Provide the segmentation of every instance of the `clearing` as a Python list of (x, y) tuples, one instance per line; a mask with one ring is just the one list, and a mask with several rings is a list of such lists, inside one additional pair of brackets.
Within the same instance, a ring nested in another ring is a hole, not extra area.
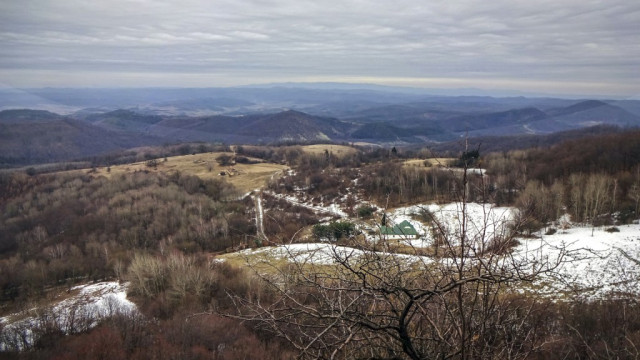
[[(195, 175), (203, 179), (222, 178), (232, 184), (243, 194), (264, 186), (273, 177), (287, 170), (289, 166), (263, 162), (259, 159), (249, 159), (257, 162), (253, 164), (236, 164), (225, 166), (219, 165), (215, 158), (223, 154), (233, 156), (232, 152), (215, 152), (213, 153), (206, 153), (168, 157), (166, 161), (162, 158), (155, 159), (157, 166), (149, 166), (147, 161), (111, 166), (109, 172), (106, 166), (97, 168), (95, 172), (90, 170), (92, 175), (109, 177), (117, 175), (139, 171), (146, 171), (159, 172), (168, 174), (178, 171), (185, 174)], [(219, 174), (225, 172), (224, 176)], [(86, 172), (88, 170), (80, 170)]]

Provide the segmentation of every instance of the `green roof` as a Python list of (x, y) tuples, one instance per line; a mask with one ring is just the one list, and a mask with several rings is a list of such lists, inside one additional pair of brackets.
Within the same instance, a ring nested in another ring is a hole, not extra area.
[(381, 235), (411, 236), (416, 236), (419, 234), (412, 225), (406, 220), (392, 227), (382, 226), (380, 228)]

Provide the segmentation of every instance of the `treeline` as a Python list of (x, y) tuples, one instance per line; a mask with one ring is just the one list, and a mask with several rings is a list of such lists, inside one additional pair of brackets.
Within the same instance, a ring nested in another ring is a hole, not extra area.
[(483, 164), (487, 169), (488, 179), (493, 189), (495, 203), (519, 206), (522, 214), (532, 221), (533, 229), (554, 220), (564, 213), (570, 214), (573, 221), (590, 223), (596, 225), (619, 223), (625, 223), (638, 218), (640, 198), (640, 132), (635, 131), (566, 142), (547, 149), (535, 149), (489, 154), (484, 157)]
[(529, 170), (530, 178), (537, 179), (548, 184), (551, 179), (565, 177), (573, 173), (605, 173), (611, 175), (616, 175), (634, 172), (640, 163), (640, 131), (634, 131), (570, 141), (557, 145), (548, 149), (533, 149), (528, 151), (524, 161)]
[(640, 162), (640, 131), (634, 131), (566, 142), (549, 148), (542, 149), (538, 148), (498, 153), (483, 154), (483, 164), (492, 176), (505, 176), (515, 171), (519, 181), (526, 180), (537, 180), (549, 185), (558, 179), (563, 179), (575, 173), (603, 173), (618, 177), (622, 175), (635, 173)]
[[(351, 197), (356, 194), (367, 200), (383, 205), (395, 206), (422, 201), (454, 201), (459, 199), (460, 191), (459, 185), (462, 173), (460, 168), (444, 169), (433, 167), (427, 162), (422, 166), (404, 166), (404, 160), (418, 157), (427, 158), (431, 157), (431, 152), (425, 149), (419, 150), (399, 150), (395, 148), (358, 148), (355, 153), (335, 156), (328, 150), (321, 154), (306, 153), (299, 147), (280, 148), (256, 148), (250, 147), (242, 150), (248, 155), (274, 161), (274, 156), (289, 165), (295, 170), (292, 174), (276, 179), (269, 184), (269, 189), (279, 193), (295, 193), (305, 201), (316, 203), (328, 203), (345, 198), (347, 210), (354, 212), (356, 204)], [(479, 200), (486, 198), (480, 177), (470, 173), (469, 177), (474, 186), (468, 189), (468, 197)]]
[(219, 179), (203, 180), (197, 177), (175, 173), (169, 176), (155, 173), (138, 172), (109, 178), (95, 177), (80, 173), (29, 177), (17, 173), (3, 183), (8, 197), (3, 201), (0, 223), (0, 242), (1, 300), (21, 299), (42, 293), (47, 286), (79, 281), (95, 280), (113, 277), (117, 268), (125, 268), (131, 259), (131, 254), (137, 251), (156, 253), (174, 249), (186, 253), (221, 251), (247, 241), (247, 234), (255, 234), (251, 200), (245, 202), (234, 200), (239, 195), (231, 185)]

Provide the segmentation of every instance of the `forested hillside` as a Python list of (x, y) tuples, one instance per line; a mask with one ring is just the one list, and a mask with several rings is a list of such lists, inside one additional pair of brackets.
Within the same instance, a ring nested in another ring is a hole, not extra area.
[[(230, 358), (244, 357), (273, 359), (338, 355), (342, 357), (392, 356), (412, 358), (395, 334), (404, 328), (417, 354), (452, 354), (463, 346), (484, 359), (500, 356), (517, 344), (521, 359), (587, 358), (606, 349), (619, 358), (633, 358), (634, 346), (639, 346), (640, 313), (629, 273), (609, 290), (599, 288), (597, 302), (586, 296), (585, 289), (543, 291), (565, 273), (555, 271), (570, 256), (569, 264), (584, 260), (561, 246), (554, 248), (561, 261), (554, 266), (547, 257), (524, 263), (519, 257), (524, 245), (577, 229), (590, 229), (591, 234), (633, 234), (640, 204), (640, 133), (627, 131), (572, 140), (546, 147), (490, 153), (477, 148), (460, 148), (448, 158), (433, 158), (430, 149), (358, 147), (332, 145), (216, 147), (212, 145), (150, 148), (109, 159), (122, 165), (29, 175), (22, 171), (4, 172), (1, 177), (0, 260), (2, 312), (11, 318), (46, 305), (76, 285), (108, 280), (122, 281), (141, 314), (114, 311), (91, 327), (65, 327), (40, 315), (33, 326), (36, 342), (25, 340), (27, 329), (7, 326), (0, 336), (4, 355), (27, 359), (71, 357), (96, 358)], [(274, 167), (261, 188), (244, 195), (231, 185), (270, 161)], [(384, 240), (380, 230), (400, 224), (399, 217), (416, 226), (420, 239)], [(434, 340), (430, 335), (464, 320), (480, 340), (442, 332), (447, 341)], [(509, 214), (509, 226), (488, 221), (496, 209)], [(171, 163), (198, 166), (198, 175), (172, 170)], [(394, 306), (404, 306), (414, 315), (405, 323), (394, 311)], [(619, 258), (630, 262), (640, 256), (627, 244)], [(455, 230), (465, 220), (468, 242)], [(350, 312), (337, 312), (330, 304), (349, 305)], [(444, 307), (456, 306), (456, 312), (438, 317)], [(455, 261), (463, 261), (466, 270), (457, 270)], [(388, 320), (390, 328), (379, 329)], [(330, 325), (338, 317), (343, 323)], [(515, 319), (527, 319), (513, 326)]]

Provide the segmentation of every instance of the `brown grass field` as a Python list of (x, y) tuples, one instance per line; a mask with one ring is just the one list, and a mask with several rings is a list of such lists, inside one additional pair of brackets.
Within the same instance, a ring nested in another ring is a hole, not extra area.
[[(260, 188), (267, 184), (268, 180), (288, 169), (288, 166), (269, 163), (245, 164), (238, 164), (227, 166), (221, 166), (217, 163), (216, 158), (223, 153), (202, 153), (200, 154), (168, 157), (166, 162), (163, 158), (156, 159), (158, 164), (155, 168), (147, 166), (146, 162), (139, 162), (128, 164), (111, 166), (109, 171), (104, 167), (97, 168), (95, 172), (87, 169), (78, 171), (89, 172), (95, 176), (104, 176), (109, 177), (137, 171), (149, 171), (165, 173), (169, 174), (175, 171), (186, 174), (194, 175), (203, 179), (222, 178), (234, 185), (241, 193), (246, 193), (252, 190)], [(222, 171), (229, 175), (221, 176)], [(228, 155), (233, 155), (233, 153), (224, 153)]]

